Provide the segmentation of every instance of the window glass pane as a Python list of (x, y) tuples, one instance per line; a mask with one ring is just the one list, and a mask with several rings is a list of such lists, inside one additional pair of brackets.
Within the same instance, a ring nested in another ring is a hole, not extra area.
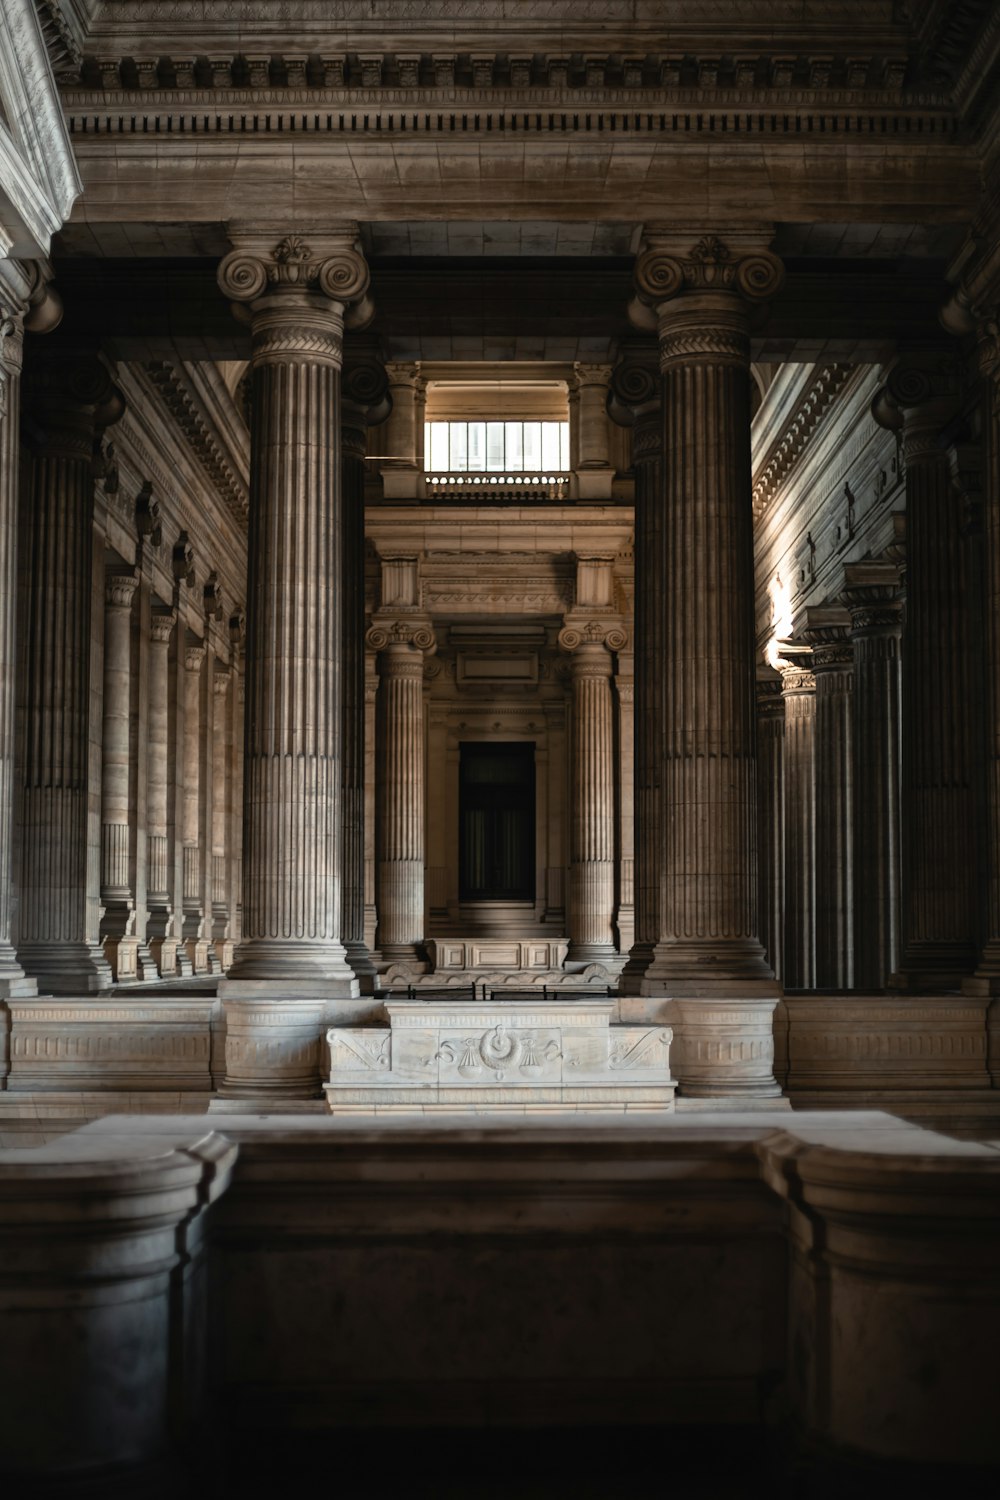
[(538, 469), (541, 465), (542, 460), (541, 437), (541, 423), (535, 422), (525, 422), (523, 429), (524, 433), (523, 446), (523, 461), (525, 470)]
[(448, 424), (439, 422), (428, 424), (431, 435), (429, 449), (429, 468), (436, 472), (447, 471), (450, 461)]
[(453, 471), (463, 472), (467, 470), (468, 456), (468, 431), (467, 424), (456, 422), (448, 423), (450, 456), (448, 467)]
[(513, 472), (521, 471), (524, 465), (523, 450), (523, 424), (518, 421), (507, 421), (505, 425), (505, 439), (506, 467)]
[(560, 424), (553, 422), (546, 422), (541, 424), (542, 428), (542, 466), (548, 470), (555, 470), (559, 468), (560, 462)]
[(500, 422), (491, 422), (486, 425), (487, 437), (487, 469), (492, 472), (502, 471), (505, 466), (504, 443), (504, 424)]
[[(466, 424), (468, 433), (468, 467), (470, 471), (482, 471), (485, 466), (485, 444), (486, 424), (481, 422), (471, 422)], [(459, 425), (452, 423), (453, 427)]]

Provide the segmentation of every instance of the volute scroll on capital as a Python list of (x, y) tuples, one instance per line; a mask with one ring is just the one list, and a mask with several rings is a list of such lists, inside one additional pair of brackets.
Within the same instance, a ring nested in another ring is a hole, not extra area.
[(558, 645), (564, 651), (571, 654), (583, 646), (603, 646), (610, 652), (622, 651), (628, 643), (628, 632), (619, 625), (597, 620), (593, 620), (585, 624), (565, 626), (558, 634)]
[(634, 275), (636, 290), (642, 302), (654, 306), (690, 292), (729, 291), (752, 303), (764, 301), (780, 290), (784, 280), (784, 266), (777, 254), (765, 248), (734, 249), (715, 233), (702, 234), (685, 254), (678, 253), (675, 243), (667, 243), (653, 231), (636, 260)]
[(407, 645), (423, 653), (431, 652), (436, 649), (436, 639), (434, 631), (430, 626), (401, 620), (374, 623), (366, 633), (365, 642), (368, 649), (380, 652), (394, 645)]

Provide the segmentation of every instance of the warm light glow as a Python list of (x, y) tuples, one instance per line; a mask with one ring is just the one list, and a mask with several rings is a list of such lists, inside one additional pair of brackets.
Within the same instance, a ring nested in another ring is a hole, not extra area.
[(793, 624), (792, 616), (791, 591), (781, 580), (780, 574), (776, 574), (767, 587), (771, 610), (771, 635), (765, 648), (764, 655), (767, 664), (775, 670), (789, 664), (781, 655), (781, 645), (791, 637)]

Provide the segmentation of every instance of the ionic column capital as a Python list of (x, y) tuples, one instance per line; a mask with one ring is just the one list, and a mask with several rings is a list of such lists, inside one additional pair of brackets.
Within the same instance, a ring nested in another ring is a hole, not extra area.
[(236, 247), (220, 262), (217, 274), (218, 284), (233, 306), (234, 314), (252, 325), (252, 364), (296, 358), (341, 366), (344, 318), (354, 327), (365, 326), (373, 312), (368, 294), (370, 274), (353, 225), (338, 232), (312, 231), (308, 241), (300, 234), (273, 230), (253, 231), (236, 230), (231, 234)]
[[(656, 435), (658, 447), (662, 393), (660, 377), (658, 353), (652, 343), (647, 351), (629, 353), (619, 361), (611, 371), (607, 402), (608, 414), (616, 424), (636, 428), (647, 424)], [(634, 435), (634, 445), (638, 440), (638, 431)]]
[(433, 627), (426, 621), (401, 618), (380, 619), (372, 623), (365, 637), (365, 643), (370, 650), (385, 653), (397, 648), (415, 653), (429, 654), (436, 650), (437, 644)]
[(46, 357), (32, 360), (24, 375), (25, 398), (37, 420), (36, 428), (41, 430), (40, 446), (52, 456), (91, 462), (95, 430), (106, 428), (121, 418), (125, 410), (125, 398), (106, 368), (96, 357), (65, 358)]
[(139, 582), (138, 570), (133, 568), (114, 568), (107, 573), (105, 579), (105, 603), (109, 610), (129, 611)]
[(196, 638), (189, 638), (185, 644), (184, 662), (186, 670), (192, 674), (200, 672), (206, 653), (207, 647), (205, 642)]
[(853, 667), (854, 651), (850, 637), (851, 627), (851, 615), (847, 608), (839, 605), (807, 608), (805, 637), (812, 647), (812, 660), (813, 672), (817, 675), (837, 670), (841, 671)]
[(781, 260), (767, 247), (771, 236), (769, 229), (727, 230), (725, 240), (716, 233), (648, 225), (633, 274), (638, 302), (630, 309), (634, 323), (659, 333), (661, 368), (692, 360), (749, 365), (749, 326), (752, 309), (779, 291), (785, 278)]
[(584, 662), (603, 661), (609, 673), (611, 666), (610, 655), (624, 649), (628, 641), (628, 632), (615, 620), (592, 619), (586, 622), (576, 621), (566, 624), (558, 635), (559, 648), (571, 655), (574, 670)]
[(174, 630), (177, 618), (175, 610), (155, 605), (151, 613), (150, 636), (152, 642), (157, 645), (168, 645)]
[(900, 359), (892, 368), (885, 383), (873, 398), (871, 410), (876, 421), (885, 428), (902, 434), (905, 461), (909, 464), (942, 457), (944, 450), (941, 440), (942, 431), (957, 415), (962, 403), (961, 361), (950, 355), (933, 353)]
[(755, 687), (756, 705), (758, 718), (781, 719), (784, 715), (784, 702), (782, 696), (782, 675), (769, 665), (757, 666), (755, 677)]

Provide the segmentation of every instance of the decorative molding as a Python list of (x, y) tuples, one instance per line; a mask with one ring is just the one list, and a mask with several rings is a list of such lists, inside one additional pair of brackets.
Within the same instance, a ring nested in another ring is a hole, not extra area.
[(143, 369), (162, 399), (164, 404), (232, 518), (242, 531), (246, 530), (249, 512), (249, 492), (240, 474), (234, 469), (211, 430), (209, 423), (174, 365), (157, 361), (144, 364)]
[(804, 454), (814, 434), (852, 374), (853, 366), (834, 364), (820, 368), (815, 380), (782, 427), (777, 437), (758, 466), (753, 482), (752, 501), (755, 521), (760, 519), (780, 491), (798, 461)]
[(759, 302), (774, 295), (784, 283), (784, 267), (778, 256), (766, 248), (740, 246), (738, 236), (731, 236), (732, 245), (713, 233), (703, 234), (683, 255), (677, 248), (678, 232), (648, 225), (643, 249), (637, 258), (634, 273), (636, 289), (641, 299), (653, 306), (692, 291), (730, 291), (751, 302)]

